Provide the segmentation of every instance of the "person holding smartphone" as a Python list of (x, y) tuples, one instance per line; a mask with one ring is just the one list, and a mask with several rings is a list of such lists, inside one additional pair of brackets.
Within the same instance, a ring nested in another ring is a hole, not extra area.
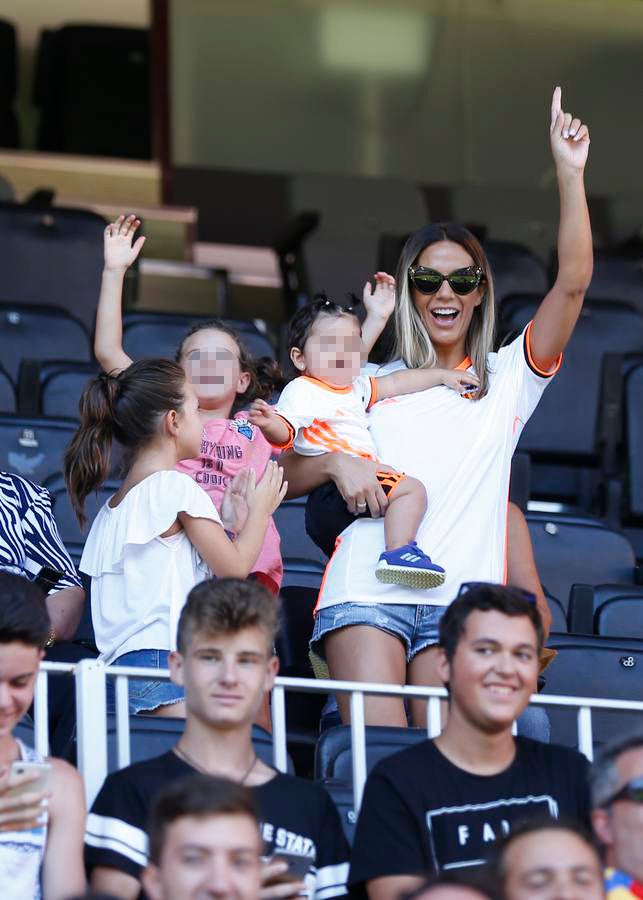
[(80, 775), (72, 766), (60, 759), (45, 759), (12, 733), (32, 703), (38, 670), (51, 629), (51, 624), (42, 590), (35, 584), (15, 574), (0, 571), (0, 882), (3, 900), (36, 900), (42, 896), (47, 900), (57, 900), (84, 891), (86, 882), (82, 854), (85, 813), (84, 789)]

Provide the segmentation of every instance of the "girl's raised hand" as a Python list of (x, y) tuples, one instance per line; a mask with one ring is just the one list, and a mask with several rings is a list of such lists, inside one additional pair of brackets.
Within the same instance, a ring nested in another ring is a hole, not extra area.
[(562, 91), (560, 86), (556, 86), (553, 93), (551, 108), (550, 139), (552, 152), (556, 166), (582, 172), (587, 161), (590, 141), (588, 126), (562, 109)]
[(368, 316), (377, 319), (388, 320), (394, 311), (395, 305), (395, 279), (386, 272), (378, 272), (374, 274), (375, 288), (372, 288), (370, 281), (366, 282), (363, 291), (363, 302)]
[(288, 482), (283, 480), (283, 469), (273, 461), (269, 461), (263, 476), (257, 484), (254, 470), (250, 470), (246, 490), (246, 501), (249, 511), (260, 511), (270, 516), (274, 512), (284, 498), (288, 487)]
[(104, 268), (111, 270), (125, 270), (136, 260), (147, 238), (140, 236), (132, 246), (132, 240), (142, 221), (134, 215), (125, 216), (121, 215), (117, 220), (106, 227), (104, 234)]
[(264, 426), (269, 425), (274, 419), (276, 415), (273, 408), (264, 399), (255, 399), (248, 410), (248, 418), (251, 423), (260, 429)]
[(220, 516), (225, 529), (238, 535), (247, 520), (248, 510), (246, 495), (249, 473), (249, 469), (243, 469), (231, 479), (227, 486), (221, 503)]

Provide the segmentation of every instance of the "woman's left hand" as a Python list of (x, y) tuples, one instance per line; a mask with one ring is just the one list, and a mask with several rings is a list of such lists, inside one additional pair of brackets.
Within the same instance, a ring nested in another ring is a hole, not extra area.
[(551, 110), (550, 139), (553, 157), (557, 168), (583, 172), (588, 156), (590, 140), (588, 127), (578, 118), (573, 117), (571, 113), (562, 110), (562, 89), (558, 85), (554, 90), (552, 99)]

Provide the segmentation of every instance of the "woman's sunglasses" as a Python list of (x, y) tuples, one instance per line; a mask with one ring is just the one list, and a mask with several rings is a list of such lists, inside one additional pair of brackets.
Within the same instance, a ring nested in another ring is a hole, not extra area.
[(446, 276), (434, 269), (421, 266), (410, 266), (408, 271), (409, 279), (417, 290), (424, 294), (432, 294), (437, 292), (446, 279), (454, 293), (465, 296), (475, 290), (484, 279), (484, 273), (482, 268), (474, 266), (458, 269)]
[(627, 783), (602, 806), (607, 808), (617, 801), (625, 799), (636, 804), (643, 804), (643, 778), (638, 777)]

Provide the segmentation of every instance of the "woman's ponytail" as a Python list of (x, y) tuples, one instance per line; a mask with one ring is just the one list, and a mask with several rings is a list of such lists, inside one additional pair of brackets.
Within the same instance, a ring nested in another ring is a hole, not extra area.
[(72, 506), (82, 527), (85, 522), (84, 503), (87, 496), (101, 485), (109, 473), (111, 448), (114, 437), (114, 408), (119, 387), (117, 378), (102, 373), (88, 383), (80, 399), (79, 408), (81, 424), (65, 453), (64, 464), (65, 481)]

